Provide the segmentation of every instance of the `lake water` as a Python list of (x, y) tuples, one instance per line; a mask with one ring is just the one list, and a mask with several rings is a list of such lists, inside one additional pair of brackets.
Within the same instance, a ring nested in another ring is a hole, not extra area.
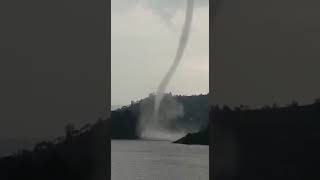
[(112, 180), (209, 180), (209, 146), (193, 145), (186, 145), (176, 144), (166, 141), (156, 141), (134, 140), (112, 140), (111, 144), (112, 154), (111, 153), (112, 161), (112, 167), (111, 172)]

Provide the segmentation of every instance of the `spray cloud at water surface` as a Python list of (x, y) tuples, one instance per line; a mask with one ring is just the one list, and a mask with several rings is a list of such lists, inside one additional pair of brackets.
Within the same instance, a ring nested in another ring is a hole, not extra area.
[(184, 109), (182, 105), (178, 102), (174, 96), (168, 95), (166, 94), (161, 104), (161, 107), (159, 108), (157, 120), (154, 119), (154, 109), (155, 95), (145, 100), (140, 103), (140, 115), (139, 120), (140, 124), (139, 128), (140, 136), (145, 139), (156, 139), (175, 140), (183, 136), (184, 134), (182, 130), (179, 125), (179, 118), (182, 118), (184, 114)]
[[(173, 63), (168, 71), (165, 75), (160, 84), (156, 92), (154, 100), (154, 108), (152, 112), (152, 116), (150, 116), (150, 110), (148, 114), (144, 111), (141, 112), (140, 123), (140, 132), (143, 137), (147, 138), (170, 139), (175, 137), (182, 136), (181, 133), (175, 133), (168, 131), (168, 129), (162, 127), (163, 121), (167, 121), (173, 118), (163, 117), (160, 118), (159, 114), (160, 106), (164, 97), (164, 93), (181, 60), (183, 56), (189, 37), (193, 15), (194, 0), (187, 0), (187, 5), (184, 25), (180, 39), (178, 47)], [(176, 112), (172, 114), (177, 117), (181, 115), (180, 106), (176, 106), (179, 108), (172, 108), (162, 109), (165, 111), (170, 110)], [(168, 107), (167, 105), (163, 105), (163, 107)], [(168, 135), (168, 134), (172, 134), (172, 136)], [(166, 136), (163, 134), (167, 134)], [(183, 109), (182, 112), (183, 114)]]

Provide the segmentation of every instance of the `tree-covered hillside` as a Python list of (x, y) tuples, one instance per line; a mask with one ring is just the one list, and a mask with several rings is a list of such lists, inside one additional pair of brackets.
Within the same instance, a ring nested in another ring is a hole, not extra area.
[[(215, 106), (210, 109), (210, 121), (212, 121), (210, 128), (197, 133), (189, 134), (177, 141), (177, 143), (190, 144), (209, 144), (209, 133), (213, 135), (211, 152), (211, 156), (213, 160), (213, 167), (220, 167), (215, 172), (216, 177), (232, 178), (236, 176), (240, 179), (309, 179), (305, 177), (313, 177), (310, 179), (319, 179), (320, 143), (320, 102), (318, 99), (314, 104), (304, 105), (300, 105), (296, 102), (284, 107), (280, 107), (276, 105), (263, 107), (258, 109), (250, 109), (244, 106), (238, 107), (232, 109), (226, 106), (222, 107)], [(213, 172), (213, 168), (209, 171)]]
[(12, 155), (4, 157), (0, 157), (0, 180), (19, 180), (23, 179), (42, 180), (46, 179), (47, 180), (68, 180), (72, 179), (83, 180), (93, 179), (91, 180), (106, 179), (110, 173), (110, 142), (108, 138), (110, 130), (110, 120), (105, 120), (99, 119), (94, 125), (88, 124), (79, 129), (75, 129), (73, 124), (66, 125), (65, 130), (65, 136), (57, 137), (56, 139), (43, 141), (36, 144), (32, 150), (21, 150), (12, 153)]
[[(187, 132), (193, 132), (198, 131), (206, 127), (208, 122), (208, 99), (207, 95), (195, 95), (191, 96), (171, 95), (171, 93), (165, 95), (159, 111), (160, 117), (166, 127), (167, 128), (173, 130), (183, 130)], [(138, 138), (139, 134), (137, 130), (139, 127), (139, 120), (141, 120), (142, 115), (147, 115), (143, 117), (149, 117), (153, 114), (154, 108), (154, 101), (155, 97), (152, 93), (148, 97), (143, 99), (136, 102), (132, 102), (130, 106), (125, 106), (112, 112), (111, 114), (112, 138), (117, 139), (127, 139)]]

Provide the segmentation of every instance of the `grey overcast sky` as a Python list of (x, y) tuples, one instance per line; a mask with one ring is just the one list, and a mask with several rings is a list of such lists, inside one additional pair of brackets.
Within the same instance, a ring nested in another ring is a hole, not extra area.
[(215, 25), (211, 41), (212, 46), (213, 63), (210, 63), (210, 94), (212, 93), (210, 101), (213, 104), (228, 104), (232, 105), (247, 104), (254, 106), (276, 103), (285, 105), (295, 100), (301, 103), (312, 103), (316, 97), (320, 97), (320, 85), (319, 81), (320, 73), (319, 69), (320, 65), (320, 1), (308, 0), (265, 0), (261, 1), (253, 0), (221, 0), (219, 12), (217, 17), (209, 20), (215, 20)]
[[(112, 0), (111, 42), (112, 48), (111, 47), (112, 59), (111, 64), (112, 68), (111, 73), (111, 85), (112, 89), (111, 94), (111, 104), (116, 105), (120, 104), (123, 105), (130, 103), (132, 99), (135, 101), (145, 97), (150, 93), (155, 92), (161, 80), (164, 76), (171, 64), (175, 55), (184, 20), (186, 0)], [(208, 93), (209, 89), (209, 5), (208, 0), (195, 0), (195, 7), (190, 38), (183, 58), (166, 91), (175, 94), (183, 94), (187, 95), (204, 93)]]
[(109, 102), (108, 97), (107, 48), (106, 33), (107, 29), (106, 2), (94, 0), (89, 3), (85, 0), (57, 0), (53, 1), (23, 0), (15, 1), (0, 1), (0, 20), (1, 24), (0, 33), (0, 81), (1, 85), (0, 92), (0, 137), (39, 137), (60, 136), (64, 134), (64, 126), (68, 123), (74, 123), (77, 128), (88, 122), (92, 123), (105, 114)]

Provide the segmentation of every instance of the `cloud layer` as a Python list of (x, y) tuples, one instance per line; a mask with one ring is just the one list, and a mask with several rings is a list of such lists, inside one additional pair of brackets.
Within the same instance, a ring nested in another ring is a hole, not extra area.
[[(112, 104), (126, 104), (133, 100), (137, 100), (146, 96), (150, 93), (155, 91), (162, 78), (171, 64), (175, 54), (184, 19), (185, 1), (175, 1), (173, 3), (161, 1), (159, 4), (155, 1), (137, 1), (131, 4), (124, 2), (113, 4), (112, 23)], [(196, 5), (189, 44), (185, 52), (184, 59), (168, 87), (167, 91), (171, 91), (172, 93), (187, 94), (207, 93), (209, 88), (208, 77), (209, 71), (208, 67), (209, 59), (209, 11), (208, 4), (196, 1)], [(170, 18), (171, 28), (165, 21), (163, 16), (159, 15), (158, 11), (165, 11), (171, 8), (171, 13)], [(123, 3), (127, 5), (123, 9), (116, 7)], [(130, 88), (130, 93), (127, 92)]]

